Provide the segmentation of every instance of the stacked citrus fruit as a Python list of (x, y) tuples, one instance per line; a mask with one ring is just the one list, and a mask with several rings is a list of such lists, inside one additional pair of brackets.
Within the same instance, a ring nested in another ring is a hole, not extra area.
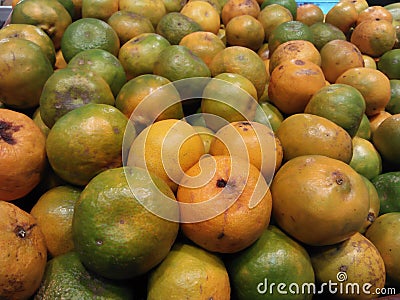
[(288, 299), (368, 299), (393, 294), (400, 288), (400, 204), (400, 94), (399, 3), (383, 6), (369, 6), (365, 0), (341, 0), (325, 13), (315, 4), (301, 5), (294, 0), (14, 0), (10, 23), (0, 30), (0, 262), (0, 299), (262, 299), (270, 297)]

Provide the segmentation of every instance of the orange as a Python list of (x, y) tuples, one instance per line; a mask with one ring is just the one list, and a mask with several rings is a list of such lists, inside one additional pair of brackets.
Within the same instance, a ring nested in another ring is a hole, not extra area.
[(80, 194), (81, 190), (72, 186), (57, 186), (45, 192), (38, 200), (30, 211), (31, 215), (37, 220), (37, 224), (41, 228), (49, 254), (53, 257), (72, 251), (74, 247), (72, 237), (72, 219), (74, 210), (74, 206)]
[[(289, 236), (275, 225), (270, 225), (256, 242), (246, 249), (227, 260), (227, 268), (232, 284), (232, 299), (250, 299), (257, 300), (270, 297), (275, 298), (282, 297), (278, 289), (269, 289), (273, 284), (277, 283), (287, 287), (291, 285), (299, 287), (315, 283), (314, 272), (309, 255), (304, 247), (300, 243)], [(311, 293), (305, 288), (301, 296), (304, 299), (311, 299)]]
[(137, 286), (136, 281), (133, 286), (117, 281), (111, 281), (88, 270), (82, 263), (78, 255), (75, 251), (71, 251), (62, 255), (49, 259), (43, 276), (41, 285), (39, 289), (36, 293), (35, 298), (49, 299), (62, 298), (70, 298), (72, 293), (78, 299), (96, 298), (97, 297), (119, 299), (132, 299), (137, 292)]
[(375, 60), (375, 59), (368, 55), (363, 54), (362, 56), (363, 56), (364, 63), (364, 67), (375, 69), (377, 69), (377, 64)]
[(78, 53), (85, 50), (99, 48), (108, 51), (115, 56), (117, 56), (120, 48), (120, 42), (117, 34), (113, 28), (106, 22), (95, 18), (82, 18), (75, 21), (70, 25), (68, 26), (63, 35), (61, 41), (61, 48), (65, 61), (68, 62)]
[(209, 66), (211, 62), (215, 55), (226, 47), (225, 45), (217, 35), (210, 32), (200, 31), (190, 33), (184, 36), (179, 43), (179, 45), (184, 46), (188, 48), (196, 55), (200, 58)]
[(119, 6), (119, 10), (124, 11), (128, 11), (136, 13), (148, 18), (151, 22), (155, 29), (157, 25), (161, 19), (167, 12), (166, 8), (164, 4), (163, 0), (154, 0), (150, 1), (146, 0), (137, 0), (133, 1), (129, 0), (118, 0)]
[(355, 136), (365, 112), (366, 106), (365, 101), (361, 93), (354, 87), (344, 84), (333, 84), (323, 87), (312, 96), (305, 109), (304, 112), (321, 116), (326, 118), (332, 121), (347, 131), (351, 137)]
[(272, 104), (268, 102), (261, 102), (258, 108), (257, 108), (255, 116), (253, 120), (260, 123), (264, 124), (268, 126), (276, 133), (276, 132), (280, 125), (283, 120), (283, 117), (279, 110)]
[(271, 33), (269, 37), (268, 42), (270, 54), (272, 54), (279, 45), (285, 42), (292, 40), (305, 40), (313, 42), (313, 35), (309, 27), (303, 23), (299, 21), (288, 21), (283, 23), (282, 23), (275, 28)]
[(274, 178), (271, 187), (272, 196), (274, 200), (272, 214), (278, 225), (290, 235), (296, 239), (308, 245), (319, 246), (336, 244), (349, 238), (361, 228), (369, 211), (368, 190), (361, 176), (347, 164), (342, 161), (321, 155), (303, 155), (286, 162), (278, 171)]
[(384, 53), (379, 59), (377, 65), (378, 70), (379, 70), (385, 74), (389, 79), (394, 80), (400, 80), (400, 49), (393, 49)]
[(16, 4), (11, 15), (11, 19), (10, 22), (14, 24), (29, 24), (37, 26), (46, 32), (53, 42), (56, 50), (60, 48), (61, 44), (61, 40), (67, 27), (73, 22), (71, 16), (63, 5), (59, 1), (47, 0), (30, 0), (28, 1), (21, 1)]
[(35, 218), (31, 215), (17, 206), (8, 202), (0, 201), (0, 228), (1, 232), (0, 241), (0, 246), (2, 250), (0, 253), (0, 263), (2, 267), (0, 270), (0, 297), (4, 299), (30, 299), (39, 287), (43, 275), (45, 270), (47, 258), (47, 251), (44, 238), (40, 228), (37, 224)]
[(121, 153), (123, 138), (128, 120), (125, 115), (113, 106), (105, 104), (97, 104), (91, 103), (74, 109), (66, 114), (58, 120), (51, 129), (47, 137), (46, 144), (46, 149), (48, 160), (52, 168), (57, 175), (68, 183), (73, 185), (84, 186), (95, 176), (99, 173), (107, 169), (114, 168), (122, 166), (122, 153)]
[(391, 116), (382, 121), (373, 134), (372, 140), (374, 145), (377, 149), (381, 155), (383, 160), (388, 162), (392, 164), (399, 165), (400, 161), (398, 151), (400, 144), (400, 114), (396, 114)]
[(270, 57), (269, 64), (269, 73), (271, 74), (274, 69), (281, 63), (286, 60), (296, 59), (305, 60), (309, 61), (317, 65), (321, 66), (321, 57), (319, 52), (317, 48), (311, 42), (304, 40), (291, 40), (293, 41), (288, 41), (278, 46)]
[(68, 64), (68, 67), (71, 68), (80, 69), (95, 73), (101, 76), (108, 84), (115, 98), (121, 88), (125, 84), (127, 80), (124, 69), (121, 63), (116, 56), (105, 50), (101, 49), (88, 49), (90, 50), (85, 50), (79, 53), (72, 58)]
[(371, 182), (375, 188), (377, 192), (378, 198), (380, 202), (380, 213), (381, 215), (392, 212), (399, 212), (399, 204), (398, 200), (400, 193), (400, 179), (399, 181), (400, 175), (400, 171), (385, 171), (371, 180)]
[(242, 46), (257, 51), (262, 45), (264, 41), (265, 35), (263, 26), (260, 21), (253, 17), (249, 15), (241, 15), (232, 18), (225, 27), (226, 39), (227, 44), (231, 46)]
[(379, 175), (382, 171), (382, 161), (381, 157), (379, 153), (373, 144), (369, 141), (356, 136), (352, 139), (353, 145), (353, 155), (349, 165), (360, 174), (370, 180)]
[(60, 48), (56, 53), (56, 61), (54, 66), (55, 70), (62, 69), (67, 67), (67, 63), (64, 58), (62, 52)]
[(257, 92), (252, 82), (242, 75), (235, 73), (220, 73), (207, 83), (202, 93), (202, 98), (200, 108), (206, 126), (215, 131), (216, 131), (230, 122), (239, 121), (245, 121), (252, 120), (255, 116), (257, 105)]
[(358, 89), (363, 96), (366, 103), (366, 108), (365, 112), (367, 116), (372, 116), (384, 110), (390, 100), (391, 96), (390, 80), (383, 73), (378, 70), (360, 67), (358, 68), (353, 68), (349, 69), (343, 73), (336, 79), (336, 83), (348, 84)]
[(236, 16), (243, 15), (249, 15), (255, 18), (257, 18), (260, 12), (260, 6), (256, 0), (227, 0), (225, 4), (223, 5), (221, 13), (221, 17), (222, 23), (226, 26), (231, 19)]
[[(93, 178), (86, 186), (75, 205), (72, 223), (72, 233), (75, 250), (80, 260), (87, 269), (102, 277), (117, 280), (128, 279), (144, 274), (157, 265), (167, 256), (176, 238), (179, 228), (179, 222), (170, 221), (149, 211), (143, 204), (153, 207), (160, 205), (159, 200), (168, 200), (176, 202), (174, 195), (165, 182), (141, 168), (120, 167), (103, 171)], [(176, 205), (170, 212), (174, 217), (179, 218), (178, 207)]]
[(202, 28), (199, 23), (198, 23), (191, 18), (179, 12), (172, 12), (167, 14), (161, 19), (156, 28), (156, 33), (164, 37), (173, 45), (178, 45), (181, 39), (185, 36), (193, 32), (202, 31)]
[(400, 241), (397, 234), (400, 227), (400, 212), (391, 212), (379, 216), (375, 221), (368, 229), (364, 235), (373, 243), (380, 253), (383, 259), (386, 268), (387, 284), (391, 286), (398, 286), (400, 282), (400, 273), (398, 268), (399, 260), (398, 252), (400, 248)]
[(164, 77), (152, 74), (145, 74), (136, 77), (124, 84), (116, 98), (115, 105), (128, 119), (132, 117), (131, 121), (134, 122), (135, 126), (146, 126), (154, 121), (159, 120), (172, 118), (176, 119), (180, 119), (184, 117), (182, 104), (179, 93), (169, 80)]
[(281, 144), (278, 138), (274, 136), (272, 129), (265, 125), (257, 122), (240, 121), (238, 122), (232, 122), (226, 125), (217, 131), (211, 143), (209, 151), (210, 155), (227, 155), (240, 157), (249, 162), (258, 168), (269, 184), (275, 172), (280, 167), (283, 156), (283, 152)]
[(271, 101), (282, 113), (291, 114), (303, 112), (312, 95), (320, 89), (325, 86), (325, 78), (323, 72), (320, 67), (316, 64), (307, 60), (297, 59), (286, 60), (276, 67), (271, 74), (268, 86), (268, 96)]
[(33, 120), (26, 115), (15, 111), (2, 108), (0, 115), (0, 148), (2, 149), (0, 163), (0, 179), (1, 183), (0, 196), (0, 200), (7, 201), (18, 199), (26, 195), (34, 189), (39, 183), (44, 173), (46, 162), (46, 155), (45, 146), (46, 138), (40, 129)]
[[(371, 299), (375, 298), (375, 291), (384, 290), (386, 277), (385, 266), (383, 259), (378, 250), (370, 240), (360, 233), (356, 232), (346, 240), (337, 244), (324, 247), (314, 247), (310, 252), (311, 261), (315, 272), (316, 281), (319, 283), (330, 282), (347, 287), (337, 291), (336, 295), (342, 299), (352, 299), (356, 298), (363, 299)], [(354, 284), (353, 289), (346, 285), (346, 283)], [(346, 279), (345, 281), (340, 277), (342, 274)], [(364, 288), (369, 285), (368, 291)]]
[(376, 6), (371, 6), (365, 9), (359, 13), (357, 20), (356, 25), (358, 25), (362, 22), (368, 20), (385, 20), (391, 23), (393, 21), (393, 17), (389, 10), (388, 10), (382, 6), (374, 5)]
[(42, 89), (47, 80), (53, 73), (53, 66), (39, 46), (33, 42), (25, 39), (18, 38), (4, 39), (0, 41), (0, 72), (5, 76), (0, 82), (0, 101), (11, 108), (20, 109), (26, 109), (38, 106)]
[(154, 65), (157, 60), (160, 53), (163, 49), (167, 48), (170, 44), (167, 39), (160, 35), (155, 33), (142, 33), (123, 44), (120, 49), (118, 54), (118, 58), (125, 71), (127, 80), (129, 80), (140, 75), (153, 73)]
[(258, 98), (262, 95), (268, 78), (267, 71), (263, 61), (256, 52), (248, 48), (240, 46), (230, 46), (232, 47), (227, 47), (215, 55), (209, 66), (211, 73), (213, 77), (221, 73), (236, 73), (245, 77), (251, 81), (256, 89)]
[(290, 11), (285, 7), (281, 5), (277, 4), (271, 4), (264, 7), (260, 12), (257, 18), (263, 26), (265, 35), (265, 40), (268, 41), (270, 35), (273, 30), (280, 24), (288, 21), (292, 21), (293, 17)]
[(225, 156), (208, 156), (203, 158), (192, 167), (185, 172), (185, 176), (180, 183), (177, 192), (177, 199), (180, 203), (180, 209), (182, 221), (181, 228), (184, 234), (196, 244), (211, 252), (228, 253), (234, 253), (244, 249), (249, 246), (258, 239), (269, 224), (272, 204), (271, 194), (267, 184), (258, 169), (247, 161), (237, 157)]
[(192, 19), (196, 22), (201, 26), (202, 30), (210, 32), (217, 34), (220, 28), (220, 16), (217, 10), (209, 3), (205, 1), (190, 1), (184, 5), (180, 11), (180, 13)]
[(73, 20), (76, 18), (75, 12), (75, 8), (74, 4), (72, 0), (58, 0), (65, 8), (68, 12)]
[(131, 39), (143, 33), (154, 33), (155, 29), (149, 19), (141, 15), (136, 13), (123, 10), (118, 10), (120, 11), (115, 12), (108, 18), (107, 23), (114, 29), (118, 36), (120, 40), (121, 46)]
[(364, 224), (359, 231), (360, 233), (365, 234), (365, 233), (368, 228), (376, 219), (379, 215), (381, 206), (379, 196), (376, 188), (374, 184), (369, 180), (366, 177), (362, 176), (367, 187), (368, 188), (369, 196), (370, 207), (369, 212), (365, 221)]
[(46, 55), (52, 65), (54, 65), (56, 61), (56, 53), (54, 45), (52, 41), (45, 31), (41, 29), (37, 26), (29, 24), (9, 24), (0, 30), (0, 40), (6, 38), (21, 38), (29, 40), (37, 44), (42, 50)]
[(321, 67), (324, 73), (325, 77), (330, 83), (334, 83), (339, 76), (348, 69), (356, 67), (364, 67), (364, 61), (362, 55), (360, 51), (356, 46), (349, 42), (345, 40), (332, 40), (327, 43), (320, 49), (321, 61)]
[(96, 18), (107, 22), (108, 18), (114, 13), (118, 11), (119, 9), (118, 1), (112, 0), (82, 0), (81, 15), (82, 18)]
[(331, 24), (340, 29), (343, 33), (348, 34), (351, 28), (355, 26), (358, 18), (358, 12), (353, 3), (349, 2), (339, 2), (332, 7), (327, 13), (325, 17), (325, 22)]
[(198, 77), (210, 77), (211, 73), (209, 68), (201, 58), (196, 55), (188, 48), (184, 46), (178, 45), (171, 45), (164, 48), (159, 54), (154, 64), (153, 70), (153, 74), (165, 77), (171, 81), (174, 81), (187, 78)]
[[(219, 15), (221, 14), (222, 8), (222, 0), (190, 0), (187, 2), (198, 1), (204, 1), (210, 4), (215, 8)], [(185, 1), (181, 2), (182, 7), (184, 4), (185, 6)], [(168, 0), (165, 0), (164, 3), (168, 2)]]
[(357, 12), (359, 13), (364, 10), (368, 8), (369, 6), (368, 1), (366, 0), (341, 0), (338, 2), (345, 2), (352, 3), (356, 9)]
[(379, 113), (369, 117), (370, 128), (371, 134), (371, 138), (373, 134), (382, 122), (387, 118), (391, 116), (392, 116), (392, 114), (386, 111), (380, 111)]
[(290, 11), (292, 15), (294, 20), (296, 19), (297, 15), (297, 7), (298, 5), (296, 1), (294, 0), (263, 0), (261, 6), (262, 9), (272, 4), (277, 4), (282, 6), (286, 8)]
[(210, 146), (212, 141), (213, 141), (215, 133), (213, 130), (205, 126), (199, 125), (193, 125), (193, 127), (200, 136), (202, 139), (204, 145), (205, 153), (209, 153)]
[(366, 20), (356, 26), (353, 31), (351, 35), (350, 42), (357, 46), (362, 53), (369, 55), (373, 57), (378, 57), (388, 51), (392, 49), (395, 44), (396, 40), (396, 31), (394, 27), (391, 22), (384, 20), (377, 20), (374, 19), (370, 20)]
[(313, 35), (313, 43), (318, 50), (321, 50), (324, 45), (329, 42), (336, 39), (341, 40), (346, 40), (346, 36), (345, 35), (340, 29), (333, 25), (329, 23), (323, 22), (317, 22), (311, 25), (310, 24), (310, 29)]
[(371, 125), (369, 120), (365, 112), (360, 123), (360, 125), (357, 131), (356, 136), (363, 138), (367, 140), (370, 140), (371, 136)]
[(34, 112), (32, 116), (32, 119), (41, 130), (43, 134), (47, 137), (48, 133), (50, 130), (51, 129), (46, 126), (48, 125), (45, 125), (41, 117), (40, 112), (40, 107), (38, 107)]
[[(175, 300), (184, 298), (189, 299), (211, 299), (230, 300), (230, 283), (227, 271), (223, 261), (219, 256), (194, 245), (178, 242), (172, 248), (166, 258), (162, 261), (160, 265), (150, 272), (149, 276), (147, 298), (149, 300), (161, 299), (164, 295), (168, 295), (168, 299)], [(184, 285), (182, 282), (184, 277)]]
[(175, 192), (183, 174), (191, 167), (196, 164), (205, 151), (203, 142), (200, 136), (190, 124), (182, 120), (174, 119), (166, 119), (155, 122), (142, 130), (129, 146), (129, 153), (126, 165), (144, 168), (158, 176), (166, 182), (170, 187)]
[(348, 133), (342, 128), (333, 122), (323, 117), (305, 113), (298, 113), (290, 116), (283, 120), (276, 132), (276, 134), (282, 145), (284, 157), (282, 158), (286, 161), (292, 160), (296, 157), (304, 155), (323, 155), (338, 160), (349, 163), (352, 157), (352, 139)]
[(98, 73), (89, 72), (85, 69), (73, 68), (65, 68), (57, 71), (47, 80), (42, 92), (40, 99), (40, 111), (43, 122), (50, 128), (64, 115), (70, 111), (90, 103), (102, 103), (110, 105), (114, 105), (114, 97), (108, 83)]
[(400, 113), (400, 79), (392, 79), (390, 80), (391, 92), (391, 98), (385, 109), (388, 112), (392, 114), (395, 114)]
[(325, 18), (324, 13), (318, 5), (311, 3), (307, 4), (305, 4), (297, 6), (297, 15), (296, 20), (301, 22), (309, 26), (310, 26), (315, 23), (319, 22), (323, 22)]

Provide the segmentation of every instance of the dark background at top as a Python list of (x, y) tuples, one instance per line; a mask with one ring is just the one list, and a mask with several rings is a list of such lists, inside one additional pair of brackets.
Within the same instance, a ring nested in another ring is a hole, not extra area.
[(392, 3), (396, 3), (400, 1), (392, 1), (386, 0), (388, 1), (382, 0), (384, 1), (367, 1), (370, 7), (371, 6), (375, 6), (373, 5), (380, 6), (384, 6)]

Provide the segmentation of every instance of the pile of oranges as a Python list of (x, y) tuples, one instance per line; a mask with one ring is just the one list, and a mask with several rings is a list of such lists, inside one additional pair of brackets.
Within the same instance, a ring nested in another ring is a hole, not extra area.
[(384, 6), (369, 6), (365, 0), (341, 0), (325, 13), (315, 4), (298, 5), (294, 0), (14, 0), (10, 23), (0, 29), (0, 281), (0, 299), (262, 299), (266, 297), (302, 299), (317, 299), (321, 297), (370, 299), (397, 294), (400, 288), (400, 204), (400, 2)]

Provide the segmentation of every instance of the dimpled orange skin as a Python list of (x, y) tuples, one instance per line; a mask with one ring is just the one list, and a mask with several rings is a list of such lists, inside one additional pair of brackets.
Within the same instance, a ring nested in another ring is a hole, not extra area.
[(325, 77), (321, 69), (318, 65), (306, 60), (296, 59), (284, 61), (274, 69), (271, 75), (268, 87), (268, 95), (272, 102), (280, 111), (286, 114), (291, 114), (303, 112), (306, 106), (314, 93), (326, 85)]

